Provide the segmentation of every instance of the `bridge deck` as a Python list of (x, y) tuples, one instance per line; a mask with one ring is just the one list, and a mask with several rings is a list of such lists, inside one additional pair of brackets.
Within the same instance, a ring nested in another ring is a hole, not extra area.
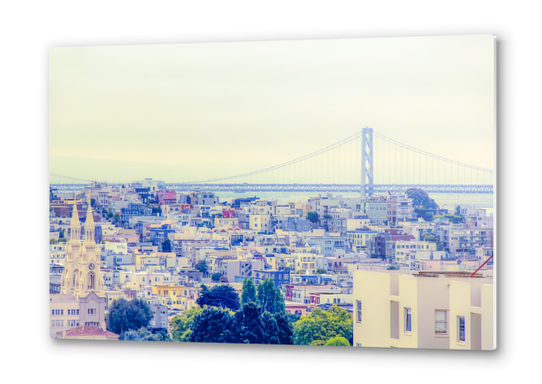
[[(166, 185), (166, 188), (175, 190), (181, 192), (200, 191), (219, 192), (236, 192), (240, 193), (249, 192), (307, 192), (354, 193), (361, 193), (361, 185), (357, 184), (247, 184), (243, 183), (239, 184), (193, 184), (171, 183)], [(494, 190), (494, 185), (456, 185), (452, 184), (446, 185), (418, 184), (374, 184), (372, 187), (366, 186), (366, 193), (404, 192), (410, 188), (419, 188), (423, 189), (428, 193), (460, 193), (483, 194), (492, 194)], [(51, 187), (59, 191), (77, 191), (89, 185), (90, 184), (50, 184)], [(108, 184), (111, 185), (127, 185), (125, 184)]]

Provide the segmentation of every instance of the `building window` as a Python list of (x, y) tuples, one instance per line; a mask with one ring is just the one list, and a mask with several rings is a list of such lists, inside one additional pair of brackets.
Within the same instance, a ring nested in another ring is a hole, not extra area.
[(357, 323), (361, 323), (362, 319), (362, 305), (360, 300), (356, 300), (356, 321)]
[(465, 317), (463, 316), (458, 316), (457, 320), (458, 326), (458, 341), (460, 342), (464, 342), (465, 340)]
[(405, 312), (404, 310), (405, 316), (405, 332), (411, 332), (412, 330), (412, 325), (411, 312), (411, 308), (405, 308)]
[(435, 313), (435, 334), (443, 335), (447, 334), (447, 312), (444, 310), (436, 310)]

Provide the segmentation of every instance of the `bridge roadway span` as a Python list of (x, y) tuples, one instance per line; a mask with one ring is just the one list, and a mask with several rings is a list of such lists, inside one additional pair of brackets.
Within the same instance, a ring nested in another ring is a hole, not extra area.
[[(361, 184), (250, 184), (246, 183), (228, 184), (204, 184), (182, 183), (171, 183), (165, 185), (168, 190), (172, 189), (181, 192), (201, 191), (218, 192), (234, 192), (238, 193), (251, 192), (307, 192), (354, 193), (360, 193), (361, 189)], [(457, 193), (480, 194), (492, 194), (494, 189), (492, 185), (457, 185), (451, 184), (447, 185), (427, 184), (374, 184), (372, 187), (366, 186), (366, 190), (367, 194), (375, 193), (396, 192), (404, 192), (410, 188), (420, 188), (424, 190), (428, 193)], [(90, 185), (88, 184), (51, 184), (51, 187), (59, 191), (78, 191)], [(108, 185), (127, 185), (117, 183)]]

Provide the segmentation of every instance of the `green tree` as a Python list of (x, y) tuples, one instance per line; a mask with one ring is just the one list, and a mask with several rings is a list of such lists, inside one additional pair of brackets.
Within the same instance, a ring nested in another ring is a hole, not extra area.
[(328, 272), (324, 269), (319, 268), (319, 269), (316, 270), (316, 273), (319, 274), (324, 274)]
[(172, 252), (172, 245), (170, 239), (166, 239), (162, 244), (162, 252)]
[(204, 274), (204, 276), (206, 275), (208, 271), (208, 267), (206, 262), (205, 260), (201, 260), (197, 262), (195, 266), (195, 269)]
[(149, 322), (154, 315), (148, 304), (143, 299), (133, 299), (129, 301), (122, 298), (117, 300), (114, 300), (110, 307), (109, 312), (106, 317), (107, 330), (120, 335), (129, 330), (137, 330), (143, 327), (147, 327)]
[(346, 338), (351, 343), (353, 332), (352, 316), (346, 311), (334, 305), (328, 311), (324, 311), (319, 308), (315, 308), (313, 312), (307, 316), (302, 316), (294, 325), (294, 334), (293, 338), (294, 344), (301, 345), (311, 345), (312, 342), (319, 340), (326, 341), (334, 337), (340, 336)]
[(421, 235), (422, 240), (424, 241), (433, 242), (437, 242), (437, 240), (438, 240), (436, 236), (428, 232), (423, 232)]
[(273, 304), (272, 313), (276, 314), (281, 313), (286, 313), (285, 301), (284, 297), (282, 293), (279, 289), (275, 288)]
[(168, 342), (172, 341), (168, 334), (163, 331), (158, 332), (154, 334), (150, 332), (147, 328), (143, 327), (138, 330), (130, 330), (126, 332), (119, 337), (119, 340), (140, 341), (164, 341)]
[(211, 307), (215, 307), (226, 308), (236, 311), (240, 306), (238, 293), (229, 285), (224, 284), (222, 285), (217, 285), (213, 287), (209, 290), (208, 287), (203, 284), (200, 291), (199, 296), (196, 302), (201, 307), (206, 305)]
[(59, 232), (59, 239), (64, 239), (65, 237), (65, 229), (60, 229)]
[(240, 310), (236, 312), (235, 319), (240, 332), (239, 338), (240, 342), (255, 344), (259, 344), (266, 343), (267, 339), (267, 334), (262, 322), (262, 309), (260, 305), (255, 302), (250, 302), (242, 306)]
[(350, 345), (349, 341), (345, 338), (341, 336), (337, 336), (330, 339), (329, 339), (325, 345), (326, 346), (350, 346)]
[(275, 320), (277, 324), (279, 330), (278, 335), (280, 345), (281, 344), (293, 344), (293, 330), (294, 332), (293, 323), (289, 315), (291, 315), (285, 312), (278, 312), (274, 314)]
[(171, 319), (170, 324), (172, 337), (173, 341), (186, 342), (190, 341), (192, 331), (191, 326), (192, 328), (193, 321), (196, 315), (200, 314), (204, 310), (199, 306), (195, 306), (190, 309), (186, 311), (182, 314), (176, 316)]
[(205, 307), (202, 312), (195, 315), (191, 328), (191, 333), (189, 337), (189, 342), (202, 342), (225, 343), (239, 342), (238, 336), (239, 332), (236, 326), (233, 315), (229, 310), (215, 307)]
[(310, 343), (311, 346), (325, 346), (327, 342), (323, 340), (315, 340)]
[[(279, 290), (272, 291), (274, 299), (268, 302), (268, 307), (276, 313), (264, 311), (259, 302), (254, 285), (251, 279), (246, 279), (244, 285), (242, 305), (234, 314), (230, 311), (230, 316), (225, 314), (226, 309), (215, 306), (207, 306), (193, 317), (192, 325), (187, 325), (188, 321), (182, 320), (174, 320), (181, 325), (173, 328), (172, 332), (174, 339), (207, 342), (244, 343), (263, 344), (293, 344), (293, 326), (285, 310), (284, 300)], [(202, 295), (213, 300), (213, 292), (216, 287), (210, 290), (202, 285)], [(218, 327), (218, 330), (206, 331), (208, 327)], [(204, 335), (194, 335), (202, 332), (208, 333)], [(185, 338), (176, 335), (183, 333)]]
[(406, 197), (412, 199), (412, 203), (415, 208), (430, 209), (439, 209), (439, 207), (433, 199), (431, 199), (425, 190), (417, 188), (409, 188), (406, 192)]
[(313, 224), (317, 223), (319, 220), (319, 216), (317, 212), (311, 211), (312, 212), (308, 212), (307, 219)]
[(219, 282), (220, 279), (222, 275), (219, 273), (216, 273), (212, 274), (211, 278), (213, 282)]
[(243, 283), (241, 299), (241, 305), (248, 304), (246, 303), (253, 302), (258, 302), (256, 290), (256, 288), (252, 279), (250, 278), (245, 278), (244, 282)]
[(50, 240), (50, 244), (57, 244), (58, 242), (56, 239), (52, 238)]
[(262, 311), (267, 311), (274, 314), (275, 304), (275, 289), (272, 279), (267, 278), (257, 286), (258, 300), (262, 308)]
[(264, 331), (264, 343), (269, 344), (280, 344), (281, 342), (279, 335), (280, 333), (279, 327), (275, 316), (268, 312), (264, 312), (261, 315), (261, 324)]
[(437, 251), (441, 251), (445, 248), (443, 243), (434, 235), (428, 232), (425, 232), (421, 234), (421, 238), (423, 241), (434, 242), (436, 243)]
[(435, 215), (433, 216), (433, 220), (444, 220), (455, 224), (460, 223), (465, 223), (466, 221), (465, 217), (458, 215), (449, 214), (446, 214), (442, 215)]

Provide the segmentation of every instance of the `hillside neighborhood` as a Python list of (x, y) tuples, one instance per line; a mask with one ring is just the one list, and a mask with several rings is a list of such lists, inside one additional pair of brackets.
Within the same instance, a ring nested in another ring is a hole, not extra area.
[(255, 343), (330, 346), (460, 349), (494, 349), (493, 269), (494, 217), (485, 210), (471, 205), (440, 207), (421, 189), (361, 197), (319, 194), (306, 200), (284, 203), (282, 199), (263, 198), (243, 195), (227, 199), (208, 191), (180, 192), (168, 189), (163, 181), (147, 179), (123, 185), (93, 183), (75, 193), (50, 189), (50, 250), (49, 254), (50, 336), (56, 339), (76, 339)]

